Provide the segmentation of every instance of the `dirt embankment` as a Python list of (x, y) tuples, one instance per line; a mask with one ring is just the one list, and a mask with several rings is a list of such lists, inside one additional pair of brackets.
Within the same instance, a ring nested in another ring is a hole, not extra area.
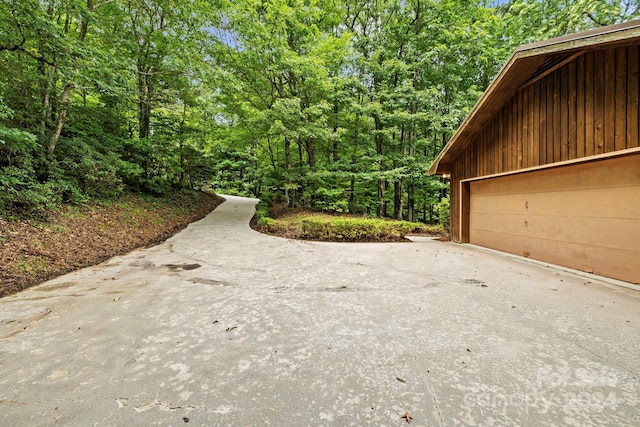
[(191, 223), (205, 216), (224, 200), (217, 196), (200, 192), (176, 193), (163, 199), (131, 195), (109, 204), (93, 204), (78, 206), (63, 206), (57, 211), (50, 214), (47, 221), (28, 219), (9, 221), (0, 218), (0, 297), (12, 294), (56, 276), (84, 267), (99, 263), (111, 257), (123, 254), (137, 248), (153, 245), (163, 241)]

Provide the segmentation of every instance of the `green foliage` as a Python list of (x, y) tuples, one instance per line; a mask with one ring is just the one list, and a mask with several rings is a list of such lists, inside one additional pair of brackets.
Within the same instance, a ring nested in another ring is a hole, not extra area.
[(256, 206), (256, 211), (253, 220), (258, 227), (263, 230), (272, 230), (276, 225), (276, 220), (272, 219), (269, 212), (270, 203), (263, 200), (259, 202)]
[(315, 199), (315, 207), (323, 211), (339, 213), (344, 213), (349, 211), (348, 202), (345, 192), (343, 188), (328, 188), (323, 186), (318, 188), (314, 195)]
[(436, 204), (435, 209), (438, 216), (439, 222), (442, 226), (448, 229), (450, 224), (450, 201), (449, 197), (444, 197), (440, 202)]
[(3, 194), (0, 198), (0, 212), (5, 213), (16, 213), (34, 215), (40, 215), (55, 207), (59, 202), (54, 186), (50, 183), (41, 183), (35, 180), (28, 170), (23, 169), (12, 166), (2, 168), (0, 175), (0, 190)]
[(224, 146), (219, 146), (209, 153), (208, 160), (211, 165), (209, 182), (211, 187), (219, 193), (243, 196), (254, 196), (258, 195), (259, 189), (264, 178), (262, 170), (257, 165), (257, 158), (248, 152), (236, 151)]
[(636, 18), (640, 16), (639, 4), (637, 0), (512, 0), (506, 5), (502, 7), (508, 34), (515, 36), (519, 43), (530, 42), (586, 30), (595, 27), (609, 25), (622, 22)]
[(262, 228), (270, 229), (276, 226), (276, 220), (273, 219), (268, 217), (267, 217), (262, 216), (257, 219), (257, 225)]
[(281, 218), (276, 219), (261, 217), (257, 222), (258, 228), (269, 232), (288, 235), (305, 239), (329, 241), (398, 241), (410, 234), (421, 234), (438, 235), (442, 234), (442, 229), (438, 227), (427, 226), (423, 224), (404, 221), (397, 221), (366, 217), (349, 217), (301, 213), (296, 214), (289, 214)]
[(379, 240), (384, 237), (397, 238), (401, 237), (401, 233), (396, 228), (385, 226), (385, 221), (377, 219), (355, 219), (339, 218), (332, 220), (313, 218), (304, 218), (301, 223), (301, 234), (303, 238), (319, 240), (339, 240), (354, 241), (372, 239)]
[(58, 170), (60, 174), (59, 181), (67, 185), (62, 197), (67, 201), (79, 202), (87, 198), (107, 198), (116, 196), (122, 193), (123, 189), (122, 181), (118, 175), (121, 162), (116, 153), (110, 151), (102, 152), (95, 141), (77, 138), (62, 140), (56, 153)]
[(338, 2), (331, 0), (271, 0), (236, 2), (193, 0), (130, 0), (125, 2), (73, 0), (7, 0), (0, 3), (0, 168), (0, 212), (45, 213), (62, 201), (81, 203), (92, 198), (107, 199), (129, 191), (166, 195), (177, 188), (210, 186), (221, 192), (287, 201), (291, 207), (307, 207), (324, 211), (358, 213), (446, 224), (446, 183), (425, 176), (425, 171), (503, 64), (515, 45), (638, 17), (638, 0), (515, 0), (495, 2), (480, 0), (395, 0)]
[(40, 213), (44, 210), (49, 209), (56, 204), (57, 198), (52, 185), (48, 183), (42, 183), (37, 178), (37, 170), (42, 159), (38, 158), (36, 138), (33, 134), (13, 128), (8, 128), (0, 125), (0, 213), (16, 212), (29, 214)]

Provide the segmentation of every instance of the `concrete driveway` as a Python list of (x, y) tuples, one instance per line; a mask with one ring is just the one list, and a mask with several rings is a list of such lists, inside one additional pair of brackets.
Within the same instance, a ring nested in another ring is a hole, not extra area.
[(153, 425), (241, 426), (406, 425), (409, 417), (413, 426), (502, 425), (640, 426), (640, 292), (462, 245), (432, 241), (391, 244), (341, 244), (292, 241), (260, 235), (247, 227), (257, 200), (230, 197), (215, 212), (157, 247), (133, 252), (0, 300), (0, 426), (74, 425), (134, 426)]

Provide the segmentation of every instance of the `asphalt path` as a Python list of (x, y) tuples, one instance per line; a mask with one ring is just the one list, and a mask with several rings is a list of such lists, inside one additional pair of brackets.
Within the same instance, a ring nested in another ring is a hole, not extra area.
[(594, 278), (536, 264), (472, 247), (422, 238), (411, 243), (363, 244), (302, 242), (261, 235), (247, 227), (257, 200), (230, 197), (211, 214), (157, 247), (137, 251), (64, 276), (0, 301), (0, 425), (139, 426), (322, 426), (326, 425), (425, 426), (636, 426), (640, 425), (640, 292)]

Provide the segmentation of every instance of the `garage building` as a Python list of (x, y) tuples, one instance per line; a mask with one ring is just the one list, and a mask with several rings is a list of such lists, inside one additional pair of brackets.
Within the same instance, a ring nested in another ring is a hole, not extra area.
[(640, 146), (639, 142), (640, 20), (625, 23), (522, 46), (517, 48), (431, 167), (428, 173), (449, 176), (451, 185), (451, 239), (457, 242), (474, 244), (580, 270), (640, 284)]

